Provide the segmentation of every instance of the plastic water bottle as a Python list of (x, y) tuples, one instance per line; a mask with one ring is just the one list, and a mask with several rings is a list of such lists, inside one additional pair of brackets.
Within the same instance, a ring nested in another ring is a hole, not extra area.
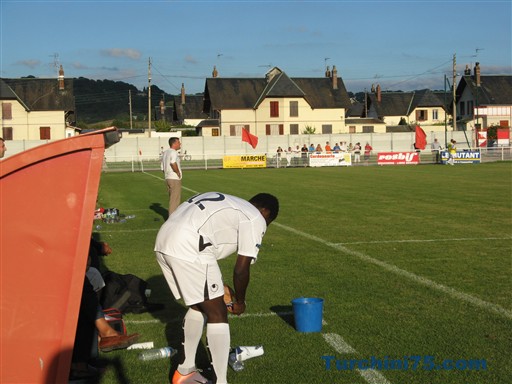
[(236, 372), (240, 372), (241, 371), (245, 368), (244, 363), (240, 360), (238, 359), (237, 354), (235, 349), (235, 352), (232, 352), (230, 353), (228, 362), (230, 367)]
[(165, 348), (155, 349), (151, 349), (143, 352), (139, 354), (139, 360), (145, 361), (161, 359), (165, 358), (169, 358), (173, 356), (177, 353), (177, 350), (171, 347), (163, 347)]

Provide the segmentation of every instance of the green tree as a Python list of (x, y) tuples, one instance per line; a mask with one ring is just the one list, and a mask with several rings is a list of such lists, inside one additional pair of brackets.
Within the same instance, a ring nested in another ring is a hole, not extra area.
[(157, 132), (168, 132), (171, 130), (172, 126), (170, 123), (164, 120), (158, 120), (154, 122), (154, 126), (155, 126)]
[(316, 130), (316, 128), (312, 126), (308, 125), (306, 125), (305, 128), (302, 133), (305, 134), (315, 134)]

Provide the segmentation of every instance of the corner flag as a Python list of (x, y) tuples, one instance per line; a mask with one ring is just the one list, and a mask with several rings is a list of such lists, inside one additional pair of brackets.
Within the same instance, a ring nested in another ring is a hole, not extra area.
[(255, 149), (258, 143), (258, 137), (254, 135), (253, 135), (244, 128), (242, 128), (242, 141), (248, 143)]
[(415, 138), (416, 148), (419, 149), (424, 150), (426, 147), (427, 143), (426, 138), (426, 134), (423, 129), (419, 126), (417, 124), (415, 134)]

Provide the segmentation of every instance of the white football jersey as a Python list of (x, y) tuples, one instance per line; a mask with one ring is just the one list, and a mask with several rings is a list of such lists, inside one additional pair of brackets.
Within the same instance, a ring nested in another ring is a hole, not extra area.
[(154, 250), (183, 260), (194, 261), (198, 258), (205, 263), (213, 263), (236, 252), (241, 255), (251, 257), (256, 260), (266, 228), (266, 222), (259, 210), (246, 200), (234, 196), (216, 192), (207, 192), (193, 197), (179, 206), (162, 226), (158, 233)]

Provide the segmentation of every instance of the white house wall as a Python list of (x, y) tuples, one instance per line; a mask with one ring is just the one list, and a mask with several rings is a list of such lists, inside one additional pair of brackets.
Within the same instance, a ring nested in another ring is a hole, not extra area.
[(12, 127), (13, 140), (40, 140), (40, 127), (50, 127), (51, 140), (56, 140), (66, 138), (66, 128), (64, 111), (28, 111), (17, 101), (8, 101), (11, 105), (12, 119), (5, 120), (1, 116), (2, 128), (7, 127)]
[[(221, 128), (223, 136), (230, 136), (230, 126), (235, 125), (248, 125), (251, 133), (262, 136), (266, 135), (266, 125), (283, 125), (285, 135), (290, 133), (290, 124), (299, 124), (299, 134), (308, 126), (316, 129), (316, 133), (322, 133), (322, 125), (332, 125), (332, 133), (342, 133), (346, 131), (344, 123), (345, 116), (345, 112), (343, 108), (337, 109), (312, 109), (308, 103), (302, 98), (267, 98), (260, 104), (256, 110), (222, 110), (221, 115)], [(277, 101), (279, 104), (279, 117), (270, 117), (270, 101)], [(289, 106), (291, 101), (298, 101), (298, 117), (291, 117)]]

